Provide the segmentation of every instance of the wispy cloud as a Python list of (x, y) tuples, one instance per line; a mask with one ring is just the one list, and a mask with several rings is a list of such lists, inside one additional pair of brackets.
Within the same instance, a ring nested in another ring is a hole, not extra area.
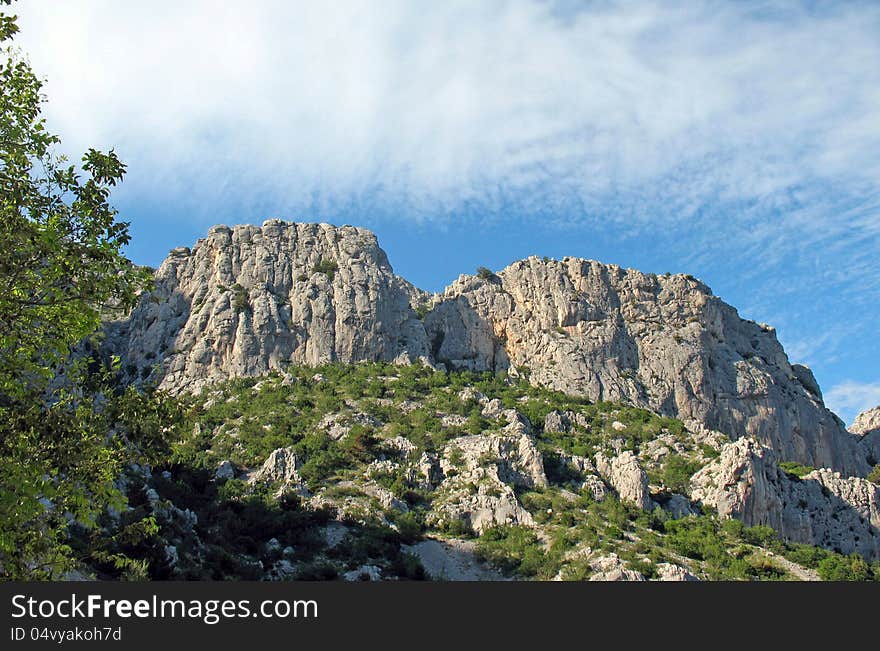
[(854, 381), (846, 381), (832, 387), (824, 396), (827, 405), (848, 423), (852, 422), (858, 413), (880, 405), (880, 382), (870, 383), (865, 383)]
[[(611, 196), (620, 198), (620, 215), (631, 227), (654, 220), (694, 219), (705, 202), (769, 201), (779, 193), (815, 180), (876, 188), (880, 177), (880, 5), (786, 3), (783, 8), (751, 3), (589, 3), (579, 9), (550, 2), (447, 2), (229, 3), (156, 1), (148, 5), (85, 0), (77, 2), (23, 2), (24, 39), (38, 68), (48, 76), (52, 122), (76, 144), (116, 144), (141, 172), (140, 183), (165, 183), (197, 193), (217, 193), (217, 178), (248, 180), (256, 193), (271, 189), (297, 208), (307, 208), (315, 198), (387, 197), (422, 218), (441, 218), (470, 201), (485, 205), (488, 213), (506, 196), (540, 199), (564, 191), (570, 205), (584, 208), (577, 220), (603, 213)], [(242, 182), (224, 190), (240, 194)], [(877, 229), (877, 217), (861, 228)]]

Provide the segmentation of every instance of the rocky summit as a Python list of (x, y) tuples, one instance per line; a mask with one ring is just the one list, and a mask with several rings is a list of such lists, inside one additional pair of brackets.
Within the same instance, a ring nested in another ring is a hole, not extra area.
[[(155, 285), (125, 318), (106, 323), (102, 347), (121, 359), (117, 380), (160, 397), (164, 421), (147, 419), (164, 445), (153, 467), (134, 465), (119, 480), (129, 505), (106, 516), (105, 539), (126, 541), (131, 527), (154, 526), (137, 544), (111, 542), (100, 558), (123, 554), (144, 564), (136, 575), (159, 579), (525, 579), (563, 580), (880, 579), (880, 434), (878, 409), (859, 416), (849, 432), (826, 406), (810, 369), (790, 362), (771, 327), (742, 319), (702, 282), (685, 275), (654, 275), (578, 258), (521, 260), (496, 273), (483, 268), (455, 280), (441, 295), (424, 292), (396, 275), (372, 233), (356, 227), (269, 221), (260, 226), (215, 226), (191, 248), (175, 248), (155, 273)], [(82, 570), (84, 576), (119, 579), (120, 570), (101, 560)]]
[(175, 248), (156, 272), (155, 286), (126, 320), (108, 325), (110, 348), (121, 356), (133, 382), (148, 379), (173, 392), (196, 391), (229, 377), (254, 377), (295, 364), (371, 361), (419, 362), (440, 368), (526, 374), (530, 382), (599, 401), (621, 401), (736, 437), (752, 436), (786, 459), (851, 475), (865, 475), (870, 468), (862, 445), (823, 404), (821, 392), (809, 368), (790, 362), (770, 326), (744, 320), (700, 281), (685, 275), (655, 275), (572, 257), (559, 261), (529, 257), (498, 272), (459, 277), (440, 295), (429, 295), (396, 275), (373, 234), (361, 228), (268, 220), (261, 226), (215, 226), (191, 248)]

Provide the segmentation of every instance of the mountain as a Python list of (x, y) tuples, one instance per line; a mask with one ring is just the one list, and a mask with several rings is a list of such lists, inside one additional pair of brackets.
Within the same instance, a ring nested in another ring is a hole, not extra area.
[(520, 260), (495, 273), (483, 268), (455, 280), (442, 294), (427, 294), (396, 275), (373, 234), (361, 228), (269, 220), (261, 226), (215, 226), (191, 248), (175, 248), (155, 273), (155, 286), (127, 316), (105, 323), (104, 352), (120, 355), (122, 383), (158, 388), (168, 421), (156, 435), (168, 444), (153, 467), (133, 466), (118, 480), (129, 504), (104, 518), (101, 554), (81, 573), (103, 579), (127, 575), (101, 559), (126, 557), (141, 565), (135, 578), (175, 579), (550, 579), (631, 580), (880, 578), (880, 472), (876, 413), (866, 413), (849, 432), (827, 408), (810, 369), (790, 362), (771, 327), (742, 319), (704, 284), (688, 275), (655, 275), (579, 258)]
[(654, 275), (573, 257), (558, 261), (533, 257), (513, 263), (501, 272), (459, 277), (442, 295), (429, 295), (395, 275), (375, 236), (366, 229), (268, 220), (260, 226), (215, 226), (191, 248), (174, 249), (156, 272), (156, 286), (127, 318), (107, 325), (108, 347), (120, 355), (131, 382), (150, 380), (175, 393), (200, 390), (229, 377), (257, 377), (292, 364), (371, 361), (418, 362), (451, 370), (484, 370), (527, 375), (531, 382), (595, 401), (621, 401), (737, 438), (749, 435), (772, 449), (783, 460), (864, 476), (870, 468), (859, 441), (823, 403), (820, 390), (808, 367), (790, 363), (772, 328), (743, 319), (700, 281), (685, 275)]

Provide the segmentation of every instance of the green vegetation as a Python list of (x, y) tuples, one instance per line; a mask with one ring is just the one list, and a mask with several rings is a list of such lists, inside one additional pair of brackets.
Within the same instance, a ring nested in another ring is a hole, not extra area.
[[(72, 360), (70, 350), (84, 338), (94, 335), (102, 317), (127, 309), (147, 280), (149, 271), (130, 265), (121, 252), (129, 240), (128, 224), (116, 220), (116, 211), (107, 203), (112, 189), (122, 178), (126, 168), (112, 150), (107, 154), (89, 148), (77, 167), (53, 152), (61, 139), (47, 131), (42, 116), (42, 83), (25, 58), (9, 43), (19, 29), (14, 17), (0, 13), (0, 186), (2, 193), (0, 209), (0, 325), (0, 576), (5, 579), (58, 578), (76, 562), (68, 540), (68, 518), (91, 528), (104, 508), (121, 500), (112, 483), (125, 460), (139, 454), (137, 434), (116, 426), (116, 419), (133, 396), (105, 392), (113, 373), (102, 374), (99, 363), (84, 356)], [(64, 382), (51, 382), (63, 366)]]
[(241, 284), (237, 283), (232, 286), (231, 290), (233, 291), (232, 306), (237, 313), (250, 309), (247, 292)]
[(417, 316), (420, 320), (424, 320), (427, 315), (432, 309), (430, 305), (426, 303), (418, 303), (414, 309)]
[(797, 479), (802, 478), (816, 469), (812, 467), (800, 464), (796, 462), (791, 462), (785, 461), (778, 464), (780, 469), (791, 477)]
[(329, 259), (322, 259), (313, 266), (312, 273), (324, 273), (331, 282), (334, 278), (335, 274), (339, 267), (337, 262)]
[(478, 277), (484, 280), (493, 281), (498, 277), (491, 270), (483, 266), (479, 266), (476, 271)]
[(880, 484), (880, 464), (876, 464), (867, 476), (868, 481), (870, 481), (876, 484)]
[(701, 468), (702, 464), (697, 461), (691, 460), (679, 454), (669, 454), (664, 463), (660, 477), (664, 486), (677, 493), (686, 494), (690, 478)]

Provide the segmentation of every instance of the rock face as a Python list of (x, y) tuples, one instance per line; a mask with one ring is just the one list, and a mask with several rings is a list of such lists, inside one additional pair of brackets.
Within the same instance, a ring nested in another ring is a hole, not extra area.
[(589, 581), (644, 581), (645, 579), (641, 573), (627, 568), (625, 564), (616, 554), (613, 553), (606, 556), (602, 556), (592, 560), (590, 564), (593, 574), (590, 576)]
[(443, 478), (436, 493), (434, 521), (439, 524), (457, 521), (465, 522), (478, 534), (493, 526), (508, 524), (535, 525), (532, 516), (519, 502), (514, 491), (516, 487), (530, 488), (548, 486), (541, 455), (534, 441), (527, 433), (515, 430), (523, 423), (514, 419), (501, 433), (460, 437), (450, 442), (444, 449), (439, 465)]
[(260, 468), (247, 480), (251, 483), (259, 482), (273, 484), (279, 484), (278, 495), (287, 490), (292, 490), (301, 494), (306, 494), (307, 492), (297, 470), (301, 463), (291, 448), (280, 448), (273, 451)]
[(792, 477), (781, 470), (775, 453), (752, 439), (742, 438), (723, 447), (720, 456), (691, 478), (691, 497), (717, 509), (721, 517), (736, 517), (748, 525), (768, 525), (788, 540), (834, 549), (846, 554), (856, 552), (871, 558), (880, 559), (880, 487), (864, 479), (854, 477), (844, 478), (839, 473), (826, 469), (815, 470), (801, 478)]
[[(362, 228), (269, 221), (260, 226), (215, 227), (191, 249), (175, 249), (157, 271), (155, 291), (145, 295), (128, 319), (107, 325), (107, 346), (120, 355), (132, 382), (151, 377), (173, 392), (196, 391), (213, 382), (235, 376), (256, 376), (291, 365), (378, 360), (443, 364), (448, 368), (518, 372), (527, 367), (532, 382), (595, 400), (624, 401), (720, 431), (733, 438), (750, 436), (773, 448), (783, 459), (863, 476), (869, 469), (864, 449), (825, 406), (810, 369), (789, 362), (771, 327), (743, 320), (703, 284), (687, 275), (658, 276), (582, 259), (544, 260), (534, 257), (517, 262), (492, 277), (462, 276), (434, 300), (394, 274), (374, 235)], [(433, 305), (421, 322), (412, 307)], [(554, 427), (567, 426), (562, 415)]]
[(294, 224), (271, 219), (258, 226), (215, 227), (191, 249), (174, 249), (155, 274), (155, 290), (143, 298), (128, 320), (110, 325), (108, 335), (133, 376), (147, 377), (155, 364), (160, 387), (175, 391), (197, 391), (208, 384), (228, 377), (261, 375), (290, 363), (309, 365), (367, 360), (415, 359), (428, 353), (424, 328), (409, 304), (420, 292), (395, 275), (372, 232), (348, 226), (338, 228), (325, 224)]
[(600, 473), (616, 491), (623, 502), (627, 502), (644, 510), (650, 510), (652, 503), (648, 489), (648, 481), (646, 472), (640, 466), (637, 457), (629, 450), (609, 460), (601, 452), (596, 454), (596, 467)]
[(880, 431), (880, 406), (878, 406), (858, 414), (849, 430), (858, 435), (867, 435), (876, 431)]
[(572, 257), (555, 262), (532, 257), (512, 264), (492, 278), (462, 276), (447, 289), (441, 302), (426, 316), (425, 323), (434, 359), (448, 366), (481, 370), (530, 369), (530, 381), (597, 400), (624, 401), (727, 433), (730, 437), (751, 436), (774, 448), (783, 458), (814, 466), (830, 467), (848, 474), (864, 474), (869, 469), (855, 438), (846, 432), (840, 420), (825, 408), (817, 385), (809, 369), (789, 362), (771, 327), (744, 320), (700, 282), (684, 275), (657, 276)]
[(866, 454), (869, 464), (880, 464), (880, 406), (874, 408), (859, 414), (850, 428), (850, 431), (861, 437), (860, 444)]
[(697, 577), (685, 568), (671, 563), (658, 563), (656, 567), (657, 580), (670, 582), (699, 581)]

